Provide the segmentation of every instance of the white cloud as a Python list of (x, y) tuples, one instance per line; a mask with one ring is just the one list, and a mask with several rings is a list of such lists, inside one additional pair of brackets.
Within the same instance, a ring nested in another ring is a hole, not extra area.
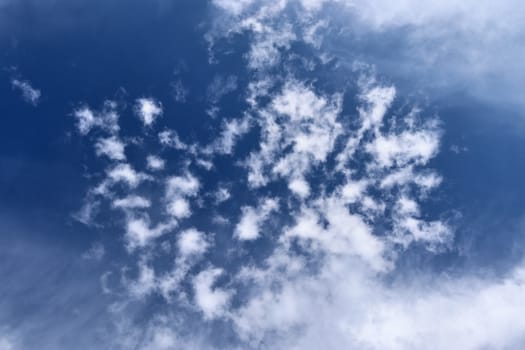
[(187, 218), (191, 216), (191, 211), (190, 204), (187, 198), (197, 196), (200, 187), (200, 183), (197, 178), (188, 173), (183, 176), (174, 176), (167, 179), (166, 184), (166, 193), (165, 195), (167, 203), (166, 209), (168, 213), (176, 218), (182, 219), (183, 218)]
[(140, 196), (134, 195), (130, 195), (128, 196), (123, 198), (117, 199), (114, 200), (112, 204), (114, 208), (129, 209), (133, 209), (148, 208), (152, 205), (149, 199)]
[(181, 284), (188, 275), (193, 266), (201, 260), (203, 256), (210, 248), (212, 244), (212, 239), (206, 234), (194, 228), (190, 228), (182, 231), (178, 235), (176, 244), (177, 248), (175, 263), (172, 270), (157, 277), (158, 290), (167, 302), (172, 302), (176, 296), (179, 301), (181, 298), (185, 300), (186, 296), (183, 288), (181, 288)]
[[(364, 90), (360, 97), (366, 105), (358, 109), (360, 117), (362, 120), (364, 129), (376, 128), (381, 124), (388, 109), (394, 100), (396, 92), (395, 88), (391, 86), (387, 87), (374, 85), (369, 88), (363, 86), (362, 89)], [(367, 84), (374, 83), (368, 81), (365, 83)]]
[(152, 241), (173, 229), (177, 223), (173, 221), (165, 223), (160, 223), (153, 227), (151, 226), (149, 218), (145, 217), (131, 218), (127, 221), (126, 234), (125, 236), (128, 250), (132, 251), (138, 248), (142, 248), (149, 244)]
[(81, 135), (86, 135), (95, 127), (99, 128), (111, 134), (117, 133), (120, 129), (118, 123), (119, 116), (116, 110), (117, 106), (115, 102), (111, 101), (105, 101), (101, 111), (94, 111), (87, 106), (83, 106), (77, 109), (73, 112), (73, 116), (77, 119), (77, 127)]
[(350, 181), (345, 184), (344, 185), (341, 190), (341, 196), (345, 203), (354, 203), (362, 199), (368, 185), (367, 181), (362, 180), (360, 181)]
[[(321, 216), (314, 210), (305, 208), (300, 215), (296, 219), (295, 225), (286, 230), (285, 237), (290, 238), (295, 238), (308, 244), (312, 244), (311, 249), (320, 249), (331, 254), (347, 254), (351, 256), (357, 256), (370, 265), (373, 270), (384, 271), (389, 268), (390, 264), (384, 257), (386, 247), (380, 238), (372, 234), (372, 229), (360, 216), (349, 213), (343, 202), (334, 198), (330, 198), (318, 204)], [(321, 224), (321, 217), (325, 219), (328, 225), (324, 228)]]
[(240, 240), (254, 240), (260, 237), (260, 225), (266, 220), (267, 220), (270, 214), (278, 209), (279, 205), (277, 200), (271, 198), (267, 198), (260, 203), (256, 208), (247, 206), (243, 207), (241, 217), (235, 228), (235, 236)]
[(195, 295), (195, 301), (196, 305), (202, 312), (205, 319), (213, 319), (222, 315), (225, 311), (231, 297), (231, 293), (228, 291), (214, 286), (218, 278), (223, 274), (223, 270), (219, 268), (210, 268), (200, 272), (193, 280), (193, 284)]
[(151, 126), (157, 118), (163, 114), (163, 108), (161, 103), (152, 98), (140, 98), (136, 100), (135, 112), (139, 117), (145, 126)]
[(167, 205), (166, 209), (169, 214), (176, 218), (180, 219), (187, 218), (191, 216), (191, 210), (189, 201), (184, 198), (179, 197), (177, 198), (171, 199)]
[(254, 187), (264, 186), (274, 175), (290, 178), (291, 181), (303, 178), (313, 165), (325, 161), (328, 155), (333, 149), (337, 138), (342, 132), (342, 128), (337, 119), (341, 109), (342, 97), (338, 94), (328, 97), (317, 95), (313, 90), (298, 82), (292, 80), (287, 83), (279, 94), (274, 97), (267, 108), (256, 110), (259, 115), (258, 120), (262, 130), (262, 139), (259, 152), (252, 152), (245, 165), (249, 168), (248, 181)]
[(125, 148), (125, 144), (115, 136), (111, 136), (111, 137), (99, 139), (95, 145), (96, 154), (99, 156), (103, 155), (107, 156), (110, 160), (119, 160), (121, 161), (126, 159), (124, 150)]
[(200, 255), (206, 252), (206, 251), (210, 245), (206, 237), (206, 234), (202, 232), (195, 229), (189, 229), (181, 232), (178, 238), (178, 242), (177, 243), (180, 254), (184, 257), (187, 257), (195, 255)]
[(308, 183), (304, 179), (298, 178), (290, 181), (288, 187), (291, 191), (299, 196), (299, 197), (304, 198), (309, 196), (310, 194), (310, 187)]
[[(124, 281), (132, 297), (143, 300), (153, 294), (160, 294), (167, 303), (177, 303), (177, 307), (195, 306), (202, 314), (202, 322), (213, 320), (232, 323), (243, 344), (252, 348), (319, 348), (313, 333), (330, 335), (324, 346), (331, 349), (374, 347), (373, 339), (351, 331), (366, 326), (366, 317), (373, 317), (360, 304), (373, 308), (368, 296), (381, 303), (387, 294), (402, 304), (406, 291), (384, 285), (381, 280), (395, 270), (396, 257), (416, 241), (431, 253), (447, 247), (453, 235), (445, 221), (429, 219), (421, 213), (419, 201), (442, 180), (435, 172), (420, 169), (438, 152), (440, 132), (434, 122), (419, 124), (417, 112), (408, 117), (387, 115), (396, 89), (378, 85), (373, 79), (360, 86), (357, 132), (345, 129), (341, 94), (326, 95), (304, 82), (290, 78), (264, 99), (255, 94), (251, 96), (249, 120), (260, 125), (261, 141), (245, 163), (252, 187), (245, 194), (251, 198), (256, 195), (257, 205), (249, 206), (235, 198), (229, 203), (241, 206), (241, 214), (234, 226), (234, 238), (242, 241), (259, 239), (267, 231), (273, 247), (261, 262), (254, 257), (238, 273), (218, 267), (210, 267), (198, 273), (194, 271), (212, 263), (203, 260), (207, 253), (224, 254), (226, 265), (230, 256), (237, 254), (247, 260), (246, 251), (212, 251), (215, 239), (199, 230), (199, 221), (188, 222), (193, 228), (178, 232), (174, 246), (167, 239), (158, 250), (154, 243), (177, 226), (176, 220), (188, 218), (201, 207), (212, 206), (237, 194), (224, 187), (221, 177), (216, 192), (198, 194), (207, 185), (189, 171), (190, 166), (198, 166), (199, 159), (207, 161), (202, 147), (185, 145), (175, 132), (167, 130), (159, 134), (161, 144), (174, 148), (188, 158), (181, 174), (151, 183), (164, 186), (162, 202), (172, 221), (152, 223), (147, 210), (151, 205), (150, 201), (137, 195), (109, 196), (115, 208), (126, 208), (126, 248), (140, 257), (138, 274), (134, 280)], [(143, 181), (155, 179), (124, 162), (109, 168), (106, 187), (121, 182), (131, 191)], [(225, 122), (213, 146), (232, 150), (238, 130), (247, 131), (246, 118)], [(306, 180), (309, 176), (342, 177), (340, 182), (321, 186), (320, 192)], [(269, 188), (253, 188), (255, 183), (273, 185), (284, 180), (290, 190), (271, 197)], [(151, 344), (168, 344), (176, 339), (162, 333), (158, 338), (152, 336)], [(171, 268), (156, 264), (157, 254), (173, 257)], [(286, 224), (268, 225), (274, 219), (284, 219)], [(377, 222), (391, 223), (392, 228), (378, 227)], [(227, 218), (222, 220), (221, 230), (230, 226)], [(360, 169), (351, 169), (356, 160), (360, 162)], [(244, 299), (232, 301), (238, 291)], [(353, 152), (348, 152), (347, 144), (352, 144)], [(192, 200), (202, 202), (192, 208)], [(214, 212), (214, 217), (222, 217), (220, 212)], [(386, 122), (391, 116), (396, 122)], [(320, 173), (310, 174), (315, 168)], [(382, 143), (396, 146), (383, 147)], [(292, 200), (294, 194), (300, 201)]]
[(183, 176), (174, 176), (167, 179), (166, 186), (166, 197), (179, 196), (193, 196), (197, 194), (200, 187), (200, 184), (197, 178), (192, 175), (188, 173)]
[(239, 138), (247, 133), (250, 129), (250, 122), (248, 118), (249, 117), (245, 117), (241, 119), (235, 119), (227, 120), (223, 121), (221, 134), (219, 138), (217, 138), (213, 144), (204, 149), (203, 153), (208, 154), (218, 153), (221, 154), (232, 154), (234, 147), (236, 143)]
[(162, 145), (172, 147), (177, 150), (185, 150), (189, 148), (189, 146), (180, 140), (179, 136), (178, 135), (175, 131), (171, 130), (164, 130), (158, 134), (159, 140), (159, 141)]
[(264, 270), (248, 270), (246, 276), (258, 294), (232, 316), (238, 332), (250, 347), (266, 349), (380, 349), (409, 350), (422, 349), (449, 349), (518, 348), (524, 341), (525, 322), (517, 306), (523, 302), (524, 274), (518, 269), (501, 280), (487, 280), (471, 277), (452, 279), (446, 277), (428, 281), (414, 280), (403, 285), (389, 284), (373, 277), (355, 261), (342, 259), (332, 256), (321, 268), (321, 272), (315, 277), (298, 264), (295, 270), (286, 269), (292, 262), (288, 259)]
[(216, 6), (220, 7), (220, 8), (233, 14), (234, 15), (238, 15), (244, 11), (250, 4), (254, 3), (255, 0), (213, 0), (212, 3)]
[(142, 182), (146, 180), (150, 180), (152, 178), (147, 175), (143, 173), (135, 171), (129, 164), (125, 163), (121, 163), (114, 166), (114, 167), (107, 171), (108, 178), (114, 183), (124, 182), (131, 188), (135, 188)]
[(78, 128), (81, 134), (87, 134), (96, 123), (96, 119), (95, 115), (93, 111), (87, 107), (82, 107), (74, 112), (74, 116), (77, 118), (78, 124)]
[(12, 79), (11, 82), (12, 88), (20, 91), (24, 100), (29, 103), (35, 106), (39, 103), (41, 96), (41, 91), (31, 86), (30, 82), (17, 79)]
[(435, 156), (439, 147), (439, 137), (436, 131), (426, 129), (422, 131), (405, 131), (396, 135), (393, 134), (384, 136), (382, 135), (378, 137), (367, 146), (367, 151), (374, 156), (379, 166), (386, 167), (390, 167), (395, 165), (399, 166), (403, 166), (409, 163), (413, 162), (417, 164), (426, 164), (431, 158)]
[(165, 161), (161, 158), (157, 156), (153, 155), (149, 155), (148, 157), (147, 155), (147, 167), (151, 170), (156, 171), (163, 170), (165, 166)]

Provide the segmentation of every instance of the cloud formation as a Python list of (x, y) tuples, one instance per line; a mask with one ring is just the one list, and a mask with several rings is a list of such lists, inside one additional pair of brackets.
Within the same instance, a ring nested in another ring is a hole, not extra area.
[(18, 90), (22, 95), (22, 97), (26, 102), (35, 106), (40, 102), (41, 95), (41, 91), (35, 88), (31, 85), (29, 81), (27, 81), (16, 79), (12, 79), (11, 82), (12, 88)]
[[(115, 216), (129, 257), (114, 287), (121, 292), (119, 304), (162, 302), (166, 307), (134, 327), (144, 329), (134, 347), (146, 349), (193, 348), (206, 349), (225, 348), (216, 342), (218, 329), (228, 334), (226, 348), (255, 349), (448, 349), (515, 348), (524, 342), (525, 327), (515, 306), (523, 303), (524, 279), (521, 263), (499, 279), (464, 271), (452, 277), (435, 274), (429, 269), (400, 264), (415, 256), (433, 260), (454, 246), (454, 228), (446, 214), (428, 210), (428, 203), (443, 180), (432, 162), (440, 151), (443, 128), (437, 117), (409, 99), (392, 83), (375, 72), (373, 65), (354, 61), (350, 68), (341, 63), (348, 77), (343, 84), (329, 73), (337, 65), (334, 52), (325, 45), (328, 35), (339, 30), (339, 18), (329, 21), (330, 10), (340, 9), (371, 31), (434, 26), (450, 17), (465, 18), (463, 5), (447, 3), (424, 6), (407, 0), (394, 6), (385, 2), (285, 0), (275, 2), (215, 0), (214, 22), (206, 36), (214, 64), (220, 61), (222, 45), (246, 38), (246, 50), (240, 54), (248, 74), (248, 83), (230, 74), (216, 76), (206, 89), (206, 107), (216, 107), (210, 115), (211, 137), (196, 141), (159, 118), (169, 106), (154, 98), (137, 99), (134, 110), (148, 130), (144, 135), (125, 135), (124, 140), (141, 139), (136, 145), (122, 142), (116, 103), (106, 101), (98, 112), (84, 106), (73, 111), (79, 133), (88, 139), (92, 129), (107, 134), (94, 140), (95, 153), (107, 157), (110, 163), (87, 194), (86, 210), (98, 203), (111, 202), (107, 215)], [(221, 100), (232, 91), (241, 91), (242, 111), (234, 117), (222, 115)], [(458, 32), (479, 34), (476, 24), (493, 23), (482, 15), (491, 7), (484, 2), (473, 20), (457, 26)], [(127, 159), (124, 151), (135, 147), (138, 157)], [(120, 334), (121, 339), (135, 332), (132, 325)], [(182, 329), (180, 324), (191, 323), (196, 329)], [(151, 128), (156, 136), (148, 137)]]

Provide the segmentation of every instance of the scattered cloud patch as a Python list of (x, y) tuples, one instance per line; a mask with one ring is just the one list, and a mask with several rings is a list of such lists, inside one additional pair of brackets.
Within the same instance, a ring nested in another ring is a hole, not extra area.
[(155, 121), (158, 117), (162, 116), (163, 112), (163, 108), (162, 104), (158, 101), (152, 98), (140, 98), (136, 100), (135, 108), (135, 112), (141, 120), (145, 126), (151, 126)]
[(210, 244), (204, 233), (195, 229), (187, 229), (189, 230), (182, 231), (179, 235), (178, 241), (177, 243), (180, 254), (184, 257), (189, 257), (195, 255), (200, 255), (206, 252), (210, 245)]
[(224, 313), (231, 296), (229, 291), (214, 286), (218, 278), (223, 274), (223, 270), (218, 268), (211, 268), (201, 272), (194, 278), (193, 283), (195, 294), (195, 301), (196, 305), (202, 312), (206, 320), (207, 319), (213, 319), (219, 317)]
[(115, 136), (111, 136), (111, 137), (99, 139), (95, 145), (96, 155), (100, 156), (104, 155), (105, 156), (112, 160), (122, 161), (126, 159), (125, 152), (125, 144)]
[(109, 100), (104, 102), (102, 109), (100, 111), (96, 111), (87, 106), (81, 106), (73, 112), (73, 116), (76, 118), (78, 131), (82, 135), (86, 135), (95, 127), (112, 134), (117, 133), (120, 129), (118, 122), (119, 116), (117, 112), (117, 104), (114, 102)]
[(131, 251), (138, 248), (145, 248), (150, 242), (168, 232), (176, 226), (176, 222), (161, 223), (153, 227), (151, 226), (149, 218), (147, 217), (132, 218), (127, 221), (126, 235), (125, 236), (127, 244), (127, 248)]
[(40, 101), (41, 95), (41, 91), (33, 87), (29, 81), (27, 81), (16, 79), (12, 79), (11, 82), (12, 87), (17, 90), (22, 94), (22, 98), (28, 103), (34, 106), (38, 105)]
[(192, 215), (189, 200), (189, 198), (197, 195), (200, 187), (200, 183), (197, 178), (188, 173), (183, 176), (174, 176), (167, 179), (166, 186), (166, 192), (165, 196), (167, 203), (166, 209), (169, 214), (178, 219), (187, 218)]
[(150, 170), (155, 171), (163, 170), (166, 162), (161, 158), (157, 156), (153, 155), (149, 155), (147, 158), (147, 166)]
[(279, 205), (277, 199), (267, 198), (260, 203), (257, 207), (246, 206), (242, 208), (242, 215), (235, 229), (235, 236), (242, 241), (259, 239), (261, 226), (271, 213), (279, 209)]

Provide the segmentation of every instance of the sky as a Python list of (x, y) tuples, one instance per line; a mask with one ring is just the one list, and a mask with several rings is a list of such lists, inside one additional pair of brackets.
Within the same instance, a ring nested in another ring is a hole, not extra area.
[(330, 349), (414, 349), (516, 350), (525, 348), (525, 184), (525, 96), (522, 88), (525, 82), (525, 5), (518, 1), (255, 0), (91, 0), (0, 0), (0, 350), (123, 349), (151, 350)]

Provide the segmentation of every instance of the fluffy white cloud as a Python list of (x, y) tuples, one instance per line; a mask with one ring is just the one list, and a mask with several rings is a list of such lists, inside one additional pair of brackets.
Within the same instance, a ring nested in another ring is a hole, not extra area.
[(212, 319), (221, 316), (225, 311), (231, 297), (231, 293), (228, 291), (214, 286), (218, 278), (223, 274), (223, 270), (219, 268), (210, 268), (199, 273), (193, 280), (193, 284), (195, 295), (195, 301), (196, 305), (202, 312), (205, 319)]
[(256, 208), (247, 206), (243, 207), (241, 217), (235, 229), (235, 235), (240, 240), (254, 240), (260, 237), (260, 226), (269, 216), (274, 211), (278, 210), (279, 206), (278, 201), (274, 199), (269, 198), (262, 201)]
[(297, 178), (290, 181), (288, 186), (290, 190), (291, 191), (297, 195), (302, 198), (308, 197), (310, 193), (310, 188), (309, 184), (303, 179), (301, 178)]
[(194, 228), (181, 231), (178, 235), (176, 244), (177, 248), (176, 258), (173, 268), (168, 272), (158, 276), (157, 280), (158, 290), (167, 302), (172, 302), (175, 296), (178, 300), (186, 298), (185, 292), (181, 287), (181, 283), (187, 278), (190, 271), (202, 258), (207, 251), (212, 247), (212, 239), (205, 233)]
[(153, 155), (149, 155), (148, 157), (147, 155), (147, 165), (150, 170), (156, 171), (163, 170), (165, 166), (165, 161), (161, 158), (157, 156)]
[(175, 176), (171, 177), (167, 180), (166, 187), (166, 195), (169, 197), (173, 196), (182, 195), (189, 196), (196, 195), (199, 189), (200, 184), (197, 178), (189, 173), (183, 176)]
[(131, 218), (127, 221), (126, 234), (125, 236), (127, 244), (127, 248), (131, 251), (137, 248), (142, 248), (149, 244), (150, 242), (173, 229), (176, 225), (176, 222), (172, 221), (165, 223), (160, 223), (153, 227), (151, 225), (148, 217), (140, 217), (138, 218)]
[(163, 108), (161, 103), (152, 98), (140, 98), (136, 100), (135, 112), (139, 117), (145, 126), (151, 126), (157, 118), (161, 116), (163, 112)]
[(187, 218), (191, 216), (191, 212), (190, 205), (189, 201), (184, 198), (174, 198), (168, 203), (167, 208), (166, 208), (168, 213), (178, 219)]
[(99, 139), (95, 145), (96, 154), (99, 156), (103, 155), (107, 156), (110, 160), (117, 160), (121, 161), (126, 159), (124, 150), (125, 148), (125, 144), (115, 136), (111, 136), (111, 137)]
[(466, 277), (457, 279), (441, 278), (421, 283), (417, 279), (404, 285), (388, 284), (374, 278), (355, 261), (340, 259), (334, 256), (321, 267), (321, 273), (314, 277), (300, 264), (295, 264), (295, 270), (286, 269), (291, 263), (288, 258), (274, 266), (262, 271), (247, 270), (246, 278), (257, 292), (253, 298), (232, 316), (241, 337), (251, 346), (266, 349), (364, 349), (446, 349), (517, 348), (525, 341), (523, 334), (525, 323), (519, 309), (514, 306), (523, 303), (524, 279), (522, 270), (518, 269), (500, 280), (488, 280), (472, 277)]
[(273, 98), (268, 107), (257, 110), (259, 117), (258, 121), (262, 129), (262, 140), (260, 144), (260, 150), (251, 154), (246, 164), (249, 170), (248, 181), (252, 186), (257, 187), (264, 185), (275, 175), (289, 178), (290, 182), (303, 179), (313, 165), (325, 161), (328, 155), (333, 149), (337, 138), (342, 132), (342, 128), (337, 119), (341, 109), (341, 96), (336, 94), (330, 97), (319, 96), (312, 89), (296, 81), (290, 81), (285, 85), (280, 93)]
[(108, 170), (107, 173), (108, 178), (114, 183), (122, 182), (126, 184), (131, 188), (135, 188), (142, 182), (146, 180), (150, 180), (151, 177), (143, 173), (137, 171), (129, 164), (125, 163), (121, 163)]
[(101, 111), (95, 111), (87, 106), (83, 106), (77, 109), (73, 112), (73, 116), (77, 119), (77, 128), (82, 135), (86, 135), (95, 127), (99, 128), (105, 131), (113, 134), (118, 132), (120, 130), (118, 123), (119, 116), (116, 110), (117, 106), (115, 102), (109, 100), (105, 101)]
[(421, 131), (405, 131), (396, 135), (382, 135), (378, 137), (371, 143), (367, 147), (367, 151), (373, 155), (379, 166), (386, 167), (390, 167), (394, 165), (403, 166), (411, 162), (418, 164), (425, 164), (436, 154), (439, 147), (439, 138), (434, 130), (427, 130)]
[(195, 229), (187, 229), (189, 230), (182, 231), (179, 236), (177, 241), (178, 249), (180, 253), (184, 257), (204, 254), (210, 245), (204, 233)]
[[(361, 88), (364, 90), (360, 97), (365, 104), (365, 106), (358, 109), (360, 117), (363, 123), (362, 129), (376, 128), (381, 124), (388, 109), (391, 105), (395, 97), (396, 92), (395, 88), (391, 86), (387, 87), (379, 86), (376, 85), (369, 88), (363, 87)], [(366, 81), (367, 85), (374, 82)]]
[[(318, 213), (312, 209), (303, 209), (302, 213), (297, 217), (295, 225), (288, 229), (284, 234), (287, 239), (297, 239), (304, 244), (307, 244), (309, 249), (320, 249), (328, 253), (337, 255), (346, 254), (359, 257), (368, 264), (373, 269), (380, 271), (384, 271), (389, 268), (390, 264), (384, 257), (385, 249), (385, 245), (380, 238), (372, 234), (372, 228), (366, 224), (362, 217), (348, 212), (343, 202), (335, 198), (331, 198), (319, 203)], [(321, 225), (321, 217), (326, 220), (327, 225)]]
[(196, 196), (200, 187), (199, 179), (188, 173), (183, 176), (174, 176), (167, 179), (166, 184), (166, 191), (165, 195), (167, 203), (166, 209), (169, 214), (179, 219), (191, 216), (191, 211), (190, 204), (187, 198)]

